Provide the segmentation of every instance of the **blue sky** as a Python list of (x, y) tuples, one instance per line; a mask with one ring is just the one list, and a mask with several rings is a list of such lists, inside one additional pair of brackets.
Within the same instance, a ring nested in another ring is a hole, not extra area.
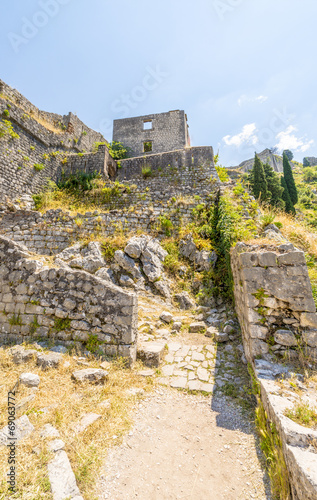
[(113, 119), (184, 108), (188, 116), (192, 145), (212, 145), (225, 166), (235, 165), (267, 147), (291, 148), (297, 160), (302, 160), (303, 156), (317, 156), (316, 48), (315, 33), (317, 2), (313, 0), (164, 0), (157, 1), (147, 0), (42, 0), (2, 0), (2, 27), (0, 35), (0, 50), (1, 78), (19, 91), (41, 109), (63, 114), (73, 111), (89, 126), (101, 131), (109, 141), (112, 135), (111, 125)]

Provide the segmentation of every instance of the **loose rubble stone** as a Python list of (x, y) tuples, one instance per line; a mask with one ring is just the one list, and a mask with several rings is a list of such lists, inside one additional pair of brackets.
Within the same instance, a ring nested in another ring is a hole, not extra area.
[(60, 433), (59, 432), (55, 427), (50, 424), (45, 424), (40, 432), (41, 437), (46, 438), (56, 438), (60, 437)]
[(189, 331), (190, 333), (203, 332), (206, 330), (206, 326), (205, 323), (201, 322), (197, 322), (190, 324), (189, 329)]
[(28, 387), (38, 387), (40, 383), (40, 378), (37, 374), (29, 373), (22, 373), (19, 378), (20, 383), (27, 386)]
[(216, 341), (221, 343), (226, 342), (229, 340), (229, 335), (227, 333), (223, 332), (216, 332), (214, 337)]
[(170, 312), (166, 311), (164, 311), (160, 314), (159, 318), (166, 323), (171, 323), (173, 320), (173, 316)]
[(178, 321), (174, 321), (173, 326), (173, 330), (176, 330), (174, 331), (178, 332), (180, 331), (182, 326), (182, 322)]
[(65, 445), (65, 444), (62, 440), (58, 439), (50, 441), (47, 445), (48, 450), (51, 451), (56, 452), (64, 449)]
[(15, 443), (18, 442), (27, 437), (34, 431), (34, 426), (30, 422), (27, 416), (23, 415), (15, 421), (15, 432), (14, 436), (10, 436), (8, 426), (4, 427), (0, 432), (0, 444), (6, 446), (11, 443), (10, 438), (16, 438)]
[(74, 372), (73, 371), (72, 378), (77, 382), (82, 382), (87, 381), (93, 383), (104, 383), (108, 378), (108, 374), (109, 373), (104, 370), (100, 369), (88, 368), (89, 369), (78, 370)]
[(96, 421), (101, 418), (101, 415), (94, 413), (89, 413), (85, 415), (84, 415), (79, 422), (74, 425), (73, 430), (75, 434), (78, 434), (83, 432), (91, 425)]
[(15, 364), (19, 364), (26, 363), (32, 360), (37, 352), (37, 351), (32, 349), (28, 350), (20, 349), (13, 354), (13, 361)]
[(55, 346), (49, 349), (51, 350), (49, 351), (54, 352), (64, 354), (68, 352), (67, 348), (61, 345), (57, 345), (59, 346)]
[(191, 298), (188, 293), (189, 292), (181, 292), (183, 293), (175, 294), (175, 299), (179, 304), (180, 309), (185, 310), (187, 310), (195, 308), (195, 303)]
[(52, 352), (54, 353), (47, 353), (49, 354), (41, 353), (37, 353), (37, 365), (41, 367), (43, 369), (54, 368), (58, 368), (62, 358), (62, 355), (58, 353)]
[(142, 360), (145, 365), (149, 367), (158, 367), (162, 360), (165, 348), (165, 345), (155, 342), (147, 342), (141, 343), (138, 347), (137, 354), (138, 358)]
[(78, 486), (77, 487), (75, 476), (71, 468), (69, 460), (65, 451), (61, 450), (55, 453), (53, 460), (48, 463), (48, 471), (49, 479), (54, 500), (64, 500), (69, 499), (73, 500), (78, 497), (82, 500)]
[(229, 325), (227, 325), (223, 328), (223, 332), (229, 334), (233, 333), (235, 330), (235, 328), (231, 325), (227, 324)]

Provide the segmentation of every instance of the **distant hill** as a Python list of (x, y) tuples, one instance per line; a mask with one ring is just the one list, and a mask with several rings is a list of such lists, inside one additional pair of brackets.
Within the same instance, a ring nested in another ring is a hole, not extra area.
[[(263, 163), (269, 163), (273, 170), (277, 172), (283, 172), (283, 158), (280, 156), (272, 153), (270, 149), (266, 149), (258, 154), (258, 156)], [(229, 167), (235, 169), (239, 168), (243, 172), (247, 172), (253, 168), (254, 161), (254, 157), (244, 161), (237, 166)], [(292, 167), (294, 168), (296, 164), (295, 162), (291, 162)]]

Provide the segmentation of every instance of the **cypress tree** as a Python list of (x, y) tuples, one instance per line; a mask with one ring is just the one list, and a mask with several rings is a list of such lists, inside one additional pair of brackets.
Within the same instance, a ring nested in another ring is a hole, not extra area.
[(263, 165), (256, 153), (255, 156), (253, 171), (252, 173), (253, 175), (253, 193), (255, 197), (255, 198), (259, 198), (263, 201), (267, 199), (268, 193), (267, 183), (264, 170)]
[(293, 206), (298, 202), (298, 197), (297, 190), (294, 179), (293, 174), (289, 160), (287, 156), (284, 151), (283, 156), (283, 173), (286, 185), (287, 185), (288, 190), (291, 201)]
[(284, 189), (282, 197), (285, 203), (285, 212), (295, 214), (295, 209), (290, 197), (290, 195), (288, 191), (287, 185), (284, 177), (282, 175), (281, 180), (281, 185)]
[(265, 163), (263, 168), (264, 168), (265, 175), (267, 183), (268, 193), (268, 197), (270, 205), (277, 207), (284, 208), (283, 193), (283, 188), (281, 184), (280, 179), (269, 163)]

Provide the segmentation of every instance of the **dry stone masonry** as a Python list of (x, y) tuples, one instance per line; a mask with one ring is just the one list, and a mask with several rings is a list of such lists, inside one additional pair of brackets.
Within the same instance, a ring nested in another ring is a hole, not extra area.
[[(298, 404), (305, 404), (313, 408), (316, 406), (316, 393), (303, 384), (303, 376), (295, 372), (291, 361), (297, 360), (299, 350), (307, 357), (311, 365), (317, 361), (317, 314), (307, 270), (304, 252), (297, 250), (290, 242), (277, 246), (249, 245), (239, 242), (231, 252), (236, 310), (240, 322), (245, 353), (246, 358), (253, 367), (259, 384), (261, 400), (269, 420), (275, 424), (281, 438), (283, 453), (289, 475), (293, 499), (298, 500), (312, 500), (317, 498), (317, 469), (316, 450), (312, 444), (316, 441), (317, 433), (312, 429), (299, 425), (285, 415), (286, 411), (292, 409)], [(283, 356), (284, 365), (276, 363), (276, 355)], [(305, 390), (305, 397), (301, 396), (301, 390)]]
[[(19, 343), (36, 339), (48, 339), (61, 341), (66, 345), (74, 345), (88, 341), (91, 335), (95, 336), (105, 354), (122, 356), (133, 362), (136, 356), (137, 330), (137, 298), (135, 294), (125, 291), (111, 283), (82, 270), (73, 269), (60, 259), (60, 266), (44, 262), (38, 257), (31, 255), (25, 247), (2, 237), (0, 243), (1, 300), (0, 305), (1, 341)], [(90, 259), (90, 265), (95, 264), (96, 260), (94, 255)], [(51, 353), (56, 357), (61, 356), (57, 353)]]
[(304, 252), (297, 249), (290, 243), (283, 244), (276, 247), (267, 247), (238, 243), (232, 251), (232, 268), (235, 286), (234, 290), (236, 307), (241, 326), (246, 355), (247, 359), (252, 362), (256, 356), (268, 354), (270, 350), (278, 354), (288, 353), (292, 357), (296, 357), (296, 347), (302, 345), (312, 359), (317, 360), (317, 345), (316, 341), (317, 325), (317, 315), (306, 264)]

